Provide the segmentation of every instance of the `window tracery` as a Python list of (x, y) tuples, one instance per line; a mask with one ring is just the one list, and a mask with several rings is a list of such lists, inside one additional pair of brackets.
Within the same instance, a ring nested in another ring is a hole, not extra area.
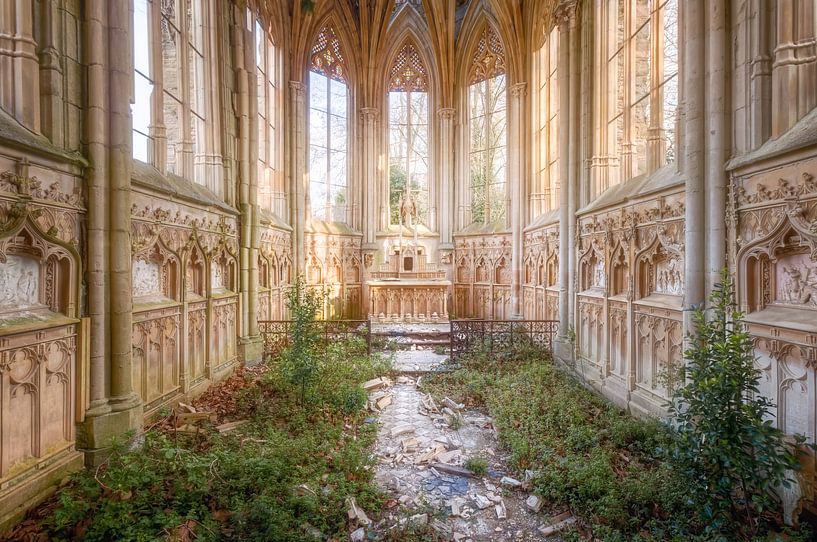
[(258, 18), (253, 17), (254, 45), (256, 72), (258, 124), (258, 170), (259, 204), (264, 208), (280, 215), (285, 216), (285, 192), (280, 179), (280, 167), (278, 155), (278, 97), (278, 51), (269, 33)]
[(559, 164), (558, 153), (559, 121), (558, 54), (559, 29), (556, 25), (548, 35), (544, 44), (536, 53), (536, 72), (539, 82), (535, 105), (537, 109), (535, 141), (538, 148), (534, 155), (537, 179), (536, 191), (532, 194), (533, 212), (534, 217), (548, 210), (556, 209), (559, 204)]
[(506, 220), (507, 208), (506, 180), (507, 170), (507, 93), (504, 52), (501, 42), (490, 26), (486, 25), (472, 58), (471, 81), (468, 91), (470, 130), (470, 150), (469, 154), (471, 193), (471, 217), (473, 222), (492, 223), (501, 223)]
[[(205, 170), (207, 115), (208, 100), (205, 64), (207, 58), (205, 36), (205, 10), (202, 0), (134, 0), (133, 22), (134, 70), (134, 97), (131, 109), (133, 120), (132, 142), (134, 158), (154, 165), (161, 170), (189, 178), (201, 184), (207, 184), (207, 174)], [(152, 23), (154, 10), (158, 10), (159, 29)], [(164, 153), (158, 153), (157, 145), (164, 145)], [(220, 186), (212, 185), (210, 189), (220, 193)], [(158, 107), (154, 108), (153, 99), (159, 100)], [(161, 73), (161, 85), (156, 81)]]
[(608, 134), (615, 154), (619, 159), (619, 171), (621, 180), (653, 171), (665, 164), (675, 161), (676, 122), (678, 103), (678, 0), (651, 1), (647, 0), (618, 0), (611, 4), (613, 24), (607, 29), (612, 35), (608, 43), (607, 65), (608, 79), (613, 98), (608, 110)]
[(319, 32), (312, 50), (309, 77), (309, 153), (310, 199), (312, 218), (319, 220), (345, 222), (347, 213), (347, 186), (348, 90), (340, 43), (332, 26), (326, 26)]
[(388, 105), (389, 103), (389, 187), (390, 220), (392, 224), (400, 224), (400, 202), (408, 189), (418, 210), (418, 218), (421, 223), (427, 223), (429, 202), (428, 183), (428, 78), (426, 69), (419, 54), (413, 44), (407, 42), (396, 56), (390, 71)]

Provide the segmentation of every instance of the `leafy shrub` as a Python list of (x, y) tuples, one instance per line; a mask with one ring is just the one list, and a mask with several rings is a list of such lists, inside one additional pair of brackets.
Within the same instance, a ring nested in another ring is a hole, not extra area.
[[(779, 507), (772, 494), (774, 487), (789, 486), (788, 474), (800, 467), (795, 450), (787, 441), (783, 432), (772, 424), (772, 402), (759, 393), (760, 372), (755, 367), (752, 339), (742, 321), (743, 315), (736, 309), (733, 298), (733, 286), (727, 271), (723, 271), (721, 284), (717, 285), (710, 298), (711, 309), (707, 312), (700, 308), (694, 312), (694, 334), (691, 347), (685, 354), (687, 363), (682, 373), (687, 383), (675, 393), (670, 409), (676, 429), (671, 454), (672, 462), (690, 482), (690, 488), (704, 505), (700, 508), (701, 520), (706, 523), (708, 531), (749, 539), (763, 529), (764, 514)], [(805, 438), (797, 436), (796, 442), (801, 445)]]

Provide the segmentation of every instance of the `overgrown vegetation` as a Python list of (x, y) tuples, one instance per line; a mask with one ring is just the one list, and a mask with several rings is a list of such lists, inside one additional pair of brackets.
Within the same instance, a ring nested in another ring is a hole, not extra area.
[[(296, 336), (291, 349), (262, 369), (239, 374), (228, 381), (230, 404), (215, 423), (245, 419), (249, 422), (233, 433), (221, 434), (207, 421), (198, 432), (179, 432), (168, 417), (138, 437), (117, 442), (105, 463), (94, 471), (81, 472), (60, 493), (53, 513), (38, 525), (53, 540), (119, 541), (178, 540), (306, 541), (348, 537), (346, 499), (353, 496), (360, 507), (371, 512), (380, 509), (383, 500), (372, 481), (370, 447), (376, 436), (376, 424), (366, 424), (362, 407), (367, 396), (359, 383), (382, 374), (389, 369), (380, 358), (369, 358), (362, 340), (336, 341), (316, 356), (315, 339)], [(302, 291), (290, 297), (290, 309), (297, 322), (314, 319), (314, 298)]]
[[(680, 375), (688, 382), (677, 391), (670, 408), (676, 430), (672, 448), (671, 462), (685, 478), (697, 501), (704, 505), (696, 508), (706, 532), (720, 535), (733, 534), (745, 540), (769, 529), (769, 522), (778, 519), (768, 513), (779, 508), (773, 492), (777, 487), (788, 487), (800, 465), (795, 450), (782, 431), (772, 424), (774, 403), (759, 393), (760, 372), (755, 367), (752, 340), (742, 321), (743, 316), (734, 306), (732, 281), (725, 270), (721, 282), (711, 294), (709, 311), (697, 310), (694, 315), (695, 335), (686, 356), (687, 362)], [(796, 436), (794, 445), (803, 445), (804, 437)]]
[(478, 476), (485, 476), (488, 472), (489, 465), (486, 459), (481, 457), (473, 456), (466, 459), (463, 466), (474, 474)]
[[(533, 476), (532, 487), (557, 512), (568, 509), (582, 519), (575, 531), (562, 534), (567, 538), (613, 541), (637, 540), (646, 541), (734, 540), (744, 535), (733, 532), (714, 532), (698, 512), (708, 504), (706, 495), (690, 491), (690, 481), (686, 473), (670, 460), (672, 450), (677, 450), (672, 430), (658, 421), (636, 419), (582, 386), (573, 375), (559, 368), (544, 354), (522, 340), (512, 342), (514, 348), (501, 357), (480, 352), (463, 360), (461, 369), (428, 377), (423, 385), (438, 397), (449, 396), (472, 407), (483, 405), (494, 419), (501, 441), (512, 453), (512, 466), (521, 472), (529, 470)], [(757, 540), (775, 540), (766, 536), (768, 529), (780, 523), (768, 522), (757, 534)], [(787, 540), (799, 540), (797, 535), (789, 533)]]

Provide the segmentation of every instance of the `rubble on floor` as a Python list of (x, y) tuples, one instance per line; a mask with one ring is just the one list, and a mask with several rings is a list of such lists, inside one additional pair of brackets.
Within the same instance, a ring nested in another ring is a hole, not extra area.
[[(550, 523), (542, 512), (542, 499), (527, 491), (529, 477), (523, 482), (506, 470), (509, 458), (499, 446), (492, 420), (482, 412), (466, 410), (465, 406), (445, 396), (439, 404), (429, 395), (422, 392), (418, 385), (421, 378), (398, 375), (388, 386), (372, 382), (368, 408), (379, 415), (379, 434), (375, 452), (378, 458), (375, 479), (391, 498), (382, 517), (376, 519), (369, 529), (370, 539), (389, 530), (421, 525), (433, 529), (442, 539), (460, 542), (497, 541), (547, 541), (546, 529), (566, 529), (571, 523)], [(479, 476), (465, 468), (466, 460), (476, 457), (486, 459), (488, 466), (487, 474)], [(431, 352), (415, 351), (410, 353), (418, 356), (430, 356)], [(352, 539), (356, 540), (361, 534), (353, 529)], [(451, 425), (457, 417), (456, 427)], [(351, 524), (356, 529), (361, 525)]]

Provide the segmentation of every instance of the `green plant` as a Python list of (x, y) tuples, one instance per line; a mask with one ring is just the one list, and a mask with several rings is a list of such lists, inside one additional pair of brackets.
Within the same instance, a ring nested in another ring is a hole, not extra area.
[(487, 460), (481, 457), (473, 456), (466, 459), (463, 466), (474, 474), (478, 476), (483, 476), (487, 474), (489, 466)]
[[(686, 383), (676, 391), (669, 408), (675, 428), (671, 457), (673, 464), (688, 480), (699, 501), (706, 504), (700, 507), (701, 518), (709, 531), (750, 539), (761, 530), (764, 514), (778, 506), (772, 494), (774, 487), (789, 485), (789, 473), (800, 468), (798, 457), (782, 431), (771, 423), (773, 402), (760, 394), (758, 387), (760, 374), (755, 366), (752, 340), (743, 322), (743, 315), (736, 309), (733, 297), (733, 283), (725, 270), (710, 298), (710, 309), (697, 308), (693, 318), (695, 332), (691, 338), (691, 346), (685, 353), (686, 365), (682, 373)], [(796, 437), (796, 444), (802, 444), (804, 438)]]
[(287, 305), (292, 322), (291, 339), (291, 345), (284, 351), (282, 362), (282, 368), (289, 382), (299, 387), (301, 402), (305, 402), (308, 389), (316, 380), (318, 369), (316, 349), (321, 338), (315, 324), (317, 314), (322, 305), (324, 298), (321, 291), (308, 287), (302, 277), (297, 277), (295, 283), (287, 293)]

